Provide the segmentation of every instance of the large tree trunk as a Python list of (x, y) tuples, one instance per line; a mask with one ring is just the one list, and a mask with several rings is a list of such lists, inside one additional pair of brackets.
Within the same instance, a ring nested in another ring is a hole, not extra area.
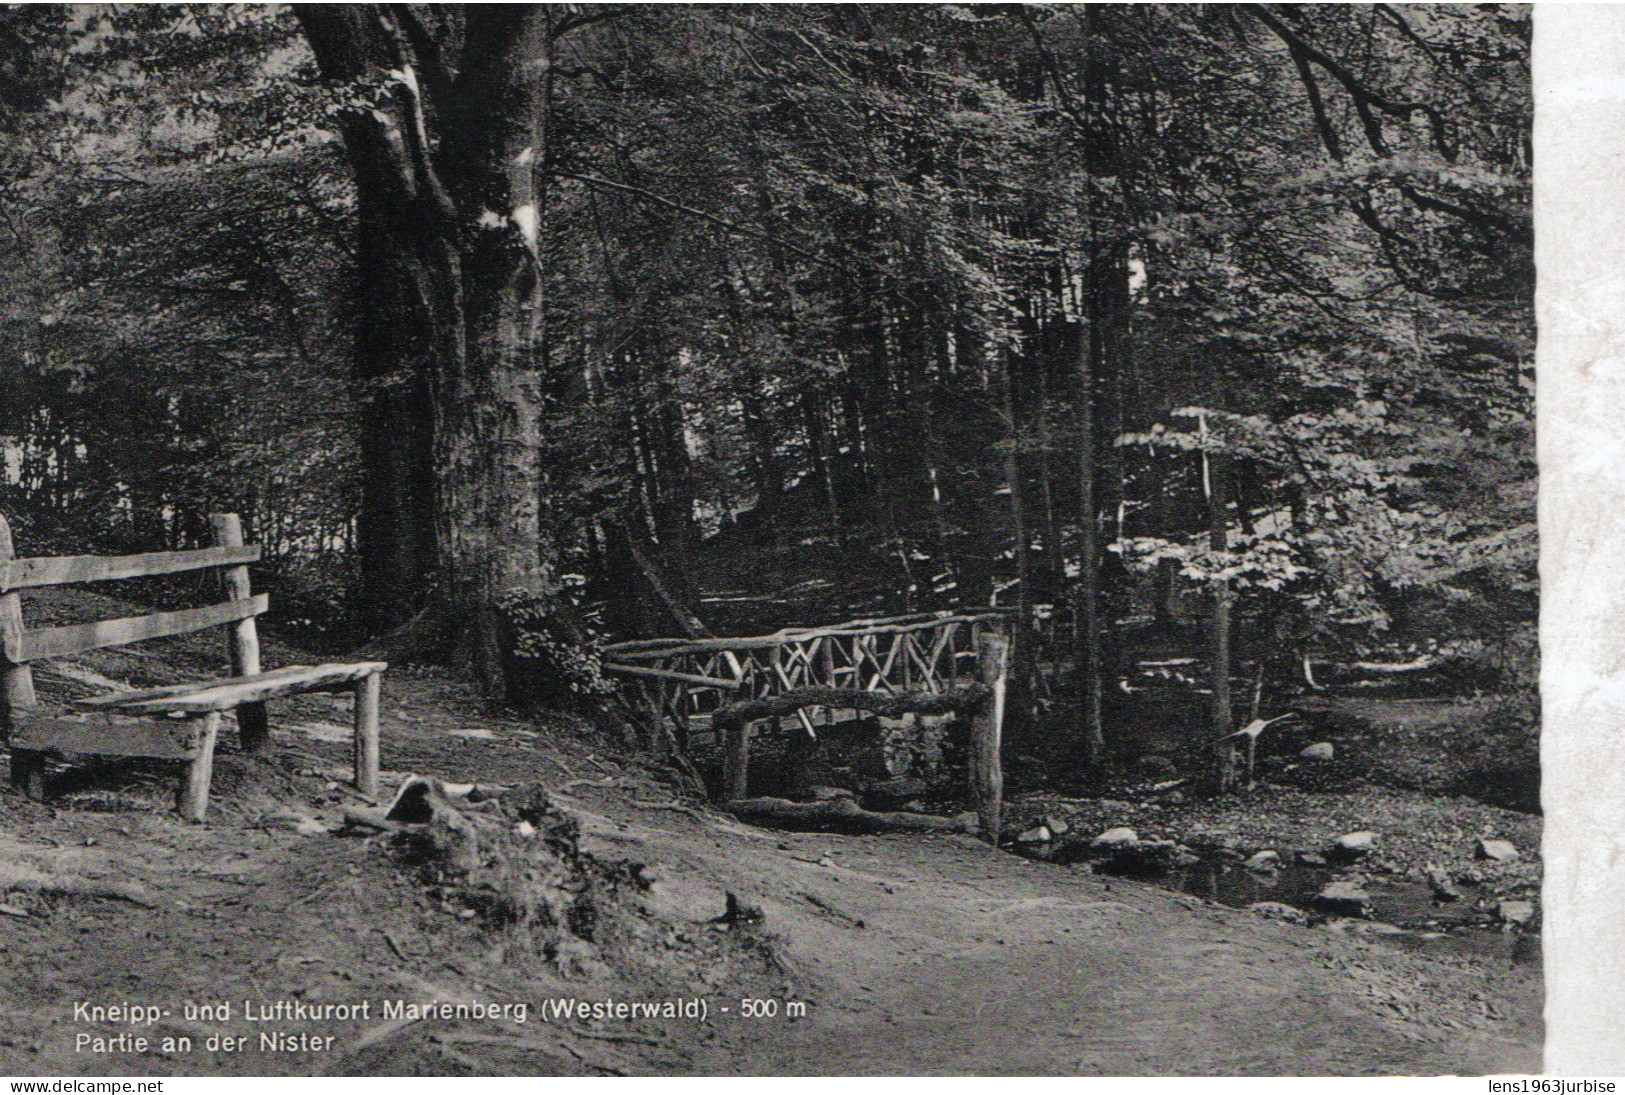
[[(458, 256), (444, 230), (444, 212), (402, 135), (412, 132), (417, 105), (404, 84), (380, 98), (374, 111), (344, 114), (341, 124), (357, 194), (357, 323), (352, 375), (358, 413), (362, 493), (356, 538), (362, 560), (352, 598), (363, 625), (376, 632), (402, 624), (423, 606), (424, 593), (435, 582), (438, 559), (435, 520), (433, 445), (435, 412), (429, 383), (437, 360), (461, 339), (454, 304), (459, 273)], [(333, 83), (356, 83), (406, 63), (375, 11), (360, 5), (311, 6), (296, 9), (324, 76)]]
[[(341, 130), (356, 174), (360, 221), (369, 230), (373, 259), (392, 272), (385, 292), (362, 292), (358, 373), (403, 374), (408, 380), (390, 401), (428, 392), (432, 415), (433, 512), (438, 598), (467, 666), (494, 699), (509, 695), (512, 671), (502, 601), (543, 599), (554, 592), (540, 517), (539, 369), (544, 366), (538, 237), (542, 202), (534, 181), (535, 165), (544, 160), (549, 38), (547, 8), (527, 5), (469, 6), (462, 14), (460, 66), (442, 56), (452, 36), (411, 8), (368, 5), (307, 5), (296, 9), (325, 80), (332, 84), (376, 86), (370, 107), (341, 115)], [(364, 533), (376, 555), (364, 561), (421, 559), (422, 500), (400, 501), (400, 485), (421, 482), (424, 422), (404, 427), (375, 415), (366, 479), (376, 493), (367, 518), (385, 517)], [(411, 299), (417, 324), (402, 326), (401, 301)]]
[(438, 568), (434, 518), (433, 411), (428, 380), (428, 358), (433, 340), (428, 319), (415, 304), (413, 286), (396, 256), (406, 254), (373, 203), (363, 202), (363, 209), (372, 206), (359, 229), (357, 270), (367, 283), (363, 293), (389, 297), (386, 306), (362, 306), (354, 353), (352, 380), (359, 417), (359, 445), (361, 452), (361, 496), (355, 536), (361, 565), (351, 603), (364, 630), (375, 633), (404, 623), (421, 605)]
[(545, 113), (548, 40), (545, 10), (534, 5), (491, 5), (466, 8), (464, 66), (444, 138), (453, 191), (464, 214), (464, 315), (467, 355), (444, 364), (436, 403), (442, 417), (436, 453), (439, 476), (440, 525), (453, 597), (464, 611), (465, 657), (490, 696), (505, 695), (511, 682), (501, 601), (508, 596), (530, 601), (557, 593), (551, 566), (555, 547), (545, 540), (540, 520), (541, 472), (539, 461), (540, 370), (545, 364), (539, 237), (542, 199), (535, 182), (535, 163), (545, 158)]

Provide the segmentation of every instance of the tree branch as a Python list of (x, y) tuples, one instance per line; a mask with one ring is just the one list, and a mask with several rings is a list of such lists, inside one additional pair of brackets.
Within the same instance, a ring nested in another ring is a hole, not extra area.
[(1476, 210), (1420, 191), (1408, 183), (1396, 183), (1397, 189), (1419, 207), (1448, 215), (1480, 228), (1493, 235), (1503, 236), (1525, 245), (1532, 243), (1533, 238), (1531, 228), (1525, 219)]
[(814, 263), (836, 269), (844, 269), (841, 265), (771, 234), (750, 228), (716, 215), (676, 201), (644, 188), (599, 177), (570, 172), (550, 167), (547, 172), (553, 176), (639, 197), (652, 203), (702, 219), (732, 233), (778, 245)]
[(551, 41), (556, 42), (565, 35), (590, 25), (600, 22), (620, 17), (626, 14), (628, 9), (622, 5), (590, 14), (567, 16), (551, 29), (550, 36)]
[(1308, 41), (1271, 12), (1268, 5), (1250, 4), (1246, 8), (1284, 44), (1324, 70), (1346, 90), (1355, 104), (1371, 147), (1381, 155), (1388, 155), (1388, 148), (1379, 121), (1371, 112), (1373, 108), (1388, 116), (1408, 121), (1418, 112), (1429, 120), (1434, 147), (1447, 162), (1455, 162), (1456, 151), (1449, 141), (1447, 122), (1436, 108), (1421, 102), (1393, 100), (1371, 89), (1334, 58)]
[(1289, 47), (1289, 51), (1309, 100), (1312, 114), (1323, 144), (1335, 162), (1343, 163), (1344, 155), (1340, 139), (1326, 111), (1318, 80), (1302, 51)]
[(387, 9), (377, 9), (378, 22), (400, 65), (400, 96), (404, 104), (406, 117), (406, 142), (413, 167), (437, 208), (448, 224), (455, 223), (456, 207), (439, 177), (432, 158), (427, 131), (427, 123), (418, 81), (418, 66), (414, 64), (414, 55), (408, 45), (406, 32), (393, 19), (393, 9), (404, 5), (392, 5)]
[(454, 74), (446, 62), (444, 50), (411, 4), (392, 4), (387, 7), (398, 21), (419, 67), (424, 90), (437, 116), (443, 116), (454, 85)]

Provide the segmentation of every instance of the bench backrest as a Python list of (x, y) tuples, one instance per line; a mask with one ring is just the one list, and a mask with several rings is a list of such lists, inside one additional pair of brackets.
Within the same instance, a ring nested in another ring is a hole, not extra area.
[[(240, 518), (235, 514), (210, 515), (216, 546), (201, 549), (119, 556), (17, 557), (9, 525), (0, 514), (0, 727), (8, 709), (34, 706), (30, 662), (229, 625), (233, 628), (229, 650), (235, 674), (259, 673), (259, 656), (255, 617), (268, 608), (268, 597), (251, 593), (247, 564), (260, 559), (260, 547), (243, 543)], [(19, 590), (33, 588), (169, 574), (206, 568), (219, 568), (227, 600), (205, 607), (63, 626), (28, 629), (24, 624)]]

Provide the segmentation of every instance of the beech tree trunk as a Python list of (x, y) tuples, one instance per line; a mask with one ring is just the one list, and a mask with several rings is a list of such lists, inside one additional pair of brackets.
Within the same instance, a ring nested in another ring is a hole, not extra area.
[[(377, 559), (414, 561), (389, 568), (397, 588), (407, 567), (421, 561), (422, 515), (432, 511), (437, 593), (466, 667), (495, 699), (510, 695), (513, 669), (501, 602), (508, 595), (528, 601), (553, 595), (552, 556), (540, 522), (539, 380), (546, 363), (539, 273), (542, 198), (534, 174), (545, 158), (551, 11), (532, 5), (478, 5), (462, 8), (460, 36), (433, 22), (443, 17), (398, 5), (303, 5), (295, 9), (327, 83), (373, 89), (369, 108), (345, 111), (339, 123), (356, 177), (360, 221), (374, 233), (369, 246), (387, 292), (362, 291), (358, 373), (402, 377), (386, 408), (426, 394), (432, 420), (407, 427), (380, 417), (373, 405), (365, 480), (373, 494), (363, 518), (380, 520), (365, 532)], [(432, 474), (432, 500), (404, 496), (406, 486), (421, 490), (425, 470)], [(421, 466), (425, 428), (431, 435), (429, 470)]]
[[(436, 454), (440, 479), (441, 527), (455, 600), (468, 611), (471, 666), (493, 696), (505, 692), (507, 669), (500, 600), (506, 593), (531, 598), (553, 595), (553, 544), (544, 542), (540, 520), (541, 472), (539, 461), (540, 369), (546, 365), (539, 250), (540, 212), (543, 205), (533, 165), (545, 156), (545, 75), (549, 47), (545, 14), (533, 5), (491, 5), (466, 8), (464, 66), (445, 141), (454, 166), (453, 183), (465, 214), (464, 319), (468, 348), (460, 367), (444, 378), (437, 402), (443, 413)], [(491, 224), (486, 211), (506, 215), (504, 225)]]
[[(378, 111), (349, 113), (340, 119), (357, 193), (357, 328), (353, 351), (352, 382), (357, 395), (362, 492), (356, 539), (364, 564), (359, 571), (353, 597), (361, 619), (371, 630), (381, 631), (403, 623), (422, 605), (424, 594), (436, 580), (439, 558), (435, 522), (435, 479), (432, 453), (435, 411), (430, 393), (433, 369), (458, 340), (451, 290), (458, 277), (458, 256), (438, 228), (443, 216), (408, 159), (399, 135), (409, 130), (413, 106), (403, 93), (381, 97)], [(360, 5), (299, 8), (299, 14), (324, 75), (331, 81), (358, 81), (396, 66), (398, 58), (373, 14)]]

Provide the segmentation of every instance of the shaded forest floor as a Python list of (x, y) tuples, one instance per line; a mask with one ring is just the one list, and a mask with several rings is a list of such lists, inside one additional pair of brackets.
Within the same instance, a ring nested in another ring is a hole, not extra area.
[[(0, 1071), (24, 1074), (580, 1074), (627, 1073), (1344, 1074), (1534, 1072), (1541, 1066), (1540, 966), (1504, 952), (1412, 952), (1359, 936), (1289, 924), (1163, 888), (1009, 855), (965, 837), (792, 834), (751, 828), (680, 795), (672, 774), (643, 767), (579, 720), (518, 721), (485, 715), (462, 687), (433, 674), (394, 670), (386, 677), (383, 750), (386, 787), (410, 772), (465, 784), (526, 786), (546, 804), (546, 845), (504, 815), (472, 865), (420, 854), (434, 824), (389, 833), (345, 822), (344, 809), (365, 805), (347, 789), (347, 702), (312, 696), (272, 705), (275, 754), (253, 758), (222, 750), (209, 824), (189, 826), (168, 812), (174, 774), (161, 766), (110, 765), (70, 782), (48, 806), (0, 792), (0, 1009)], [(139, 686), (218, 668), (214, 636), (101, 653), (38, 676), (46, 704), (107, 677)], [(706, 1000), (707, 1018), (543, 1020), (546, 999)], [(384, 1020), (382, 1000), (526, 1002), (528, 1021)], [(242, 1001), (374, 1002), (368, 1020), (247, 1022)], [(192, 1037), (191, 1052), (76, 1052), (76, 1035), (111, 1036), (122, 1030), (151, 1039)], [(152, 1004), (170, 1013), (150, 1028), (75, 1020), (74, 1002)], [(505, 886), (553, 893), (560, 916), (516, 920), (488, 898)], [(335, 1037), (317, 1051), (261, 1051), (265, 1030)], [(1095, 800), (1073, 806), (1079, 825), (1123, 821)], [(186, 1002), (234, 1001), (231, 1018), (186, 1017)], [(250, 1037), (243, 1050), (208, 1052), (205, 1039), (225, 1033)], [(743, 999), (777, 1001), (777, 1016), (746, 1018)], [(493, 814), (457, 798), (471, 822)], [(268, 643), (269, 665), (295, 658)], [(1018, 800), (1012, 810), (1065, 806)], [(1462, 815), (1463, 838), (1483, 819)], [(53, 622), (49, 603), (29, 619)]]

